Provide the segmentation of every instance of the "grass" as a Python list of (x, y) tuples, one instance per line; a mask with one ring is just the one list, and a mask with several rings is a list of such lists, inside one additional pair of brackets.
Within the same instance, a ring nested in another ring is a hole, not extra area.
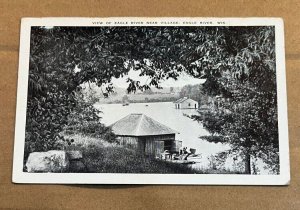
[(201, 173), (201, 171), (196, 170), (192, 169), (186, 165), (168, 162), (161, 160), (149, 158), (137, 153), (133, 150), (114, 144), (109, 143), (103, 140), (80, 135), (76, 134), (78, 135), (67, 136), (74, 139), (74, 144), (66, 148), (68, 150), (78, 150), (82, 151), (83, 155), (83, 160), (82, 160), (86, 167), (86, 172), (93, 173), (158, 173), (165, 174), (163, 173), (174, 174), (188, 174)]
[(186, 165), (182, 164), (169, 162), (162, 160), (146, 157), (138, 153), (134, 150), (121, 146), (115, 143), (110, 143), (102, 139), (86, 136), (79, 134), (70, 135), (65, 137), (69, 138), (74, 139), (74, 143), (66, 148), (66, 150), (80, 150), (83, 154), (83, 162), (86, 168), (84, 172), (93, 173), (143, 173), (170, 174), (241, 174), (244, 172), (238, 171), (233, 171), (226, 169), (214, 169), (209, 167), (193, 169)]

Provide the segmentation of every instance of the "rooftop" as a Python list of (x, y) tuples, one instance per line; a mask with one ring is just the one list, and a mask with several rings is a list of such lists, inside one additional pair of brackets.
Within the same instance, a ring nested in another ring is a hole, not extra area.
[(162, 124), (143, 114), (139, 113), (132, 113), (134, 114), (130, 114), (123, 118), (112, 124), (111, 127), (113, 131), (116, 135), (131, 136), (149, 136), (160, 135), (173, 134), (178, 133), (178, 132)]
[(174, 103), (181, 103), (188, 99), (187, 97), (182, 97), (184, 98), (181, 98), (175, 101)]
[(197, 102), (196, 101), (192, 99), (187, 97), (182, 97), (184, 98), (181, 98), (175, 101), (174, 103), (179, 104), (177, 103), (182, 103), (188, 100), (191, 101)]

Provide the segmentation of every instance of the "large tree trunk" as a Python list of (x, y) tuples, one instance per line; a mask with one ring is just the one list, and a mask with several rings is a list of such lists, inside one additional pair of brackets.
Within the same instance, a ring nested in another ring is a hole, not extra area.
[(251, 158), (250, 154), (245, 153), (245, 161), (244, 159), (245, 163), (245, 174), (251, 174)]

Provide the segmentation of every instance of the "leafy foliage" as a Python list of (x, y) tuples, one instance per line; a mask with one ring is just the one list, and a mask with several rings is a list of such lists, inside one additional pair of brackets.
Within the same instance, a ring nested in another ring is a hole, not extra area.
[[(279, 159), (277, 107), (275, 56), (275, 40), (274, 29), (270, 28), (264, 28), (253, 34), (243, 34), (245, 44), (242, 48), (235, 47), (236, 51), (234, 71), (225, 71), (219, 76), (207, 81), (204, 85), (204, 90), (212, 95), (220, 94), (225, 99), (221, 107), (215, 112), (204, 113), (201, 117), (196, 118), (203, 122), (204, 126), (213, 133), (221, 134), (232, 146), (233, 150), (238, 150), (242, 153), (263, 159), (275, 173), (279, 173)], [(238, 40), (232, 44), (235, 46), (242, 42)]]
[(89, 94), (86, 98), (81, 92), (76, 93), (76, 106), (68, 116), (67, 123), (64, 128), (64, 132), (68, 135), (76, 134), (78, 133), (87, 135), (96, 138), (102, 138), (109, 142), (113, 142), (116, 141), (116, 135), (112, 132), (111, 128), (107, 127), (100, 123), (100, 116), (99, 118), (100, 111), (93, 107), (94, 103)]

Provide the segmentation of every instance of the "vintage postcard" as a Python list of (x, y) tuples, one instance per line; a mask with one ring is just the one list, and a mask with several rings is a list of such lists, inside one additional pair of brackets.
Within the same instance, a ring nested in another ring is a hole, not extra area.
[(283, 21), (279, 18), (23, 18), (21, 26), (21, 30), (13, 174), (13, 183), (63, 183), (86, 184), (169, 184), (250, 185), (288, 185), (290, 178), (284, 42)]

